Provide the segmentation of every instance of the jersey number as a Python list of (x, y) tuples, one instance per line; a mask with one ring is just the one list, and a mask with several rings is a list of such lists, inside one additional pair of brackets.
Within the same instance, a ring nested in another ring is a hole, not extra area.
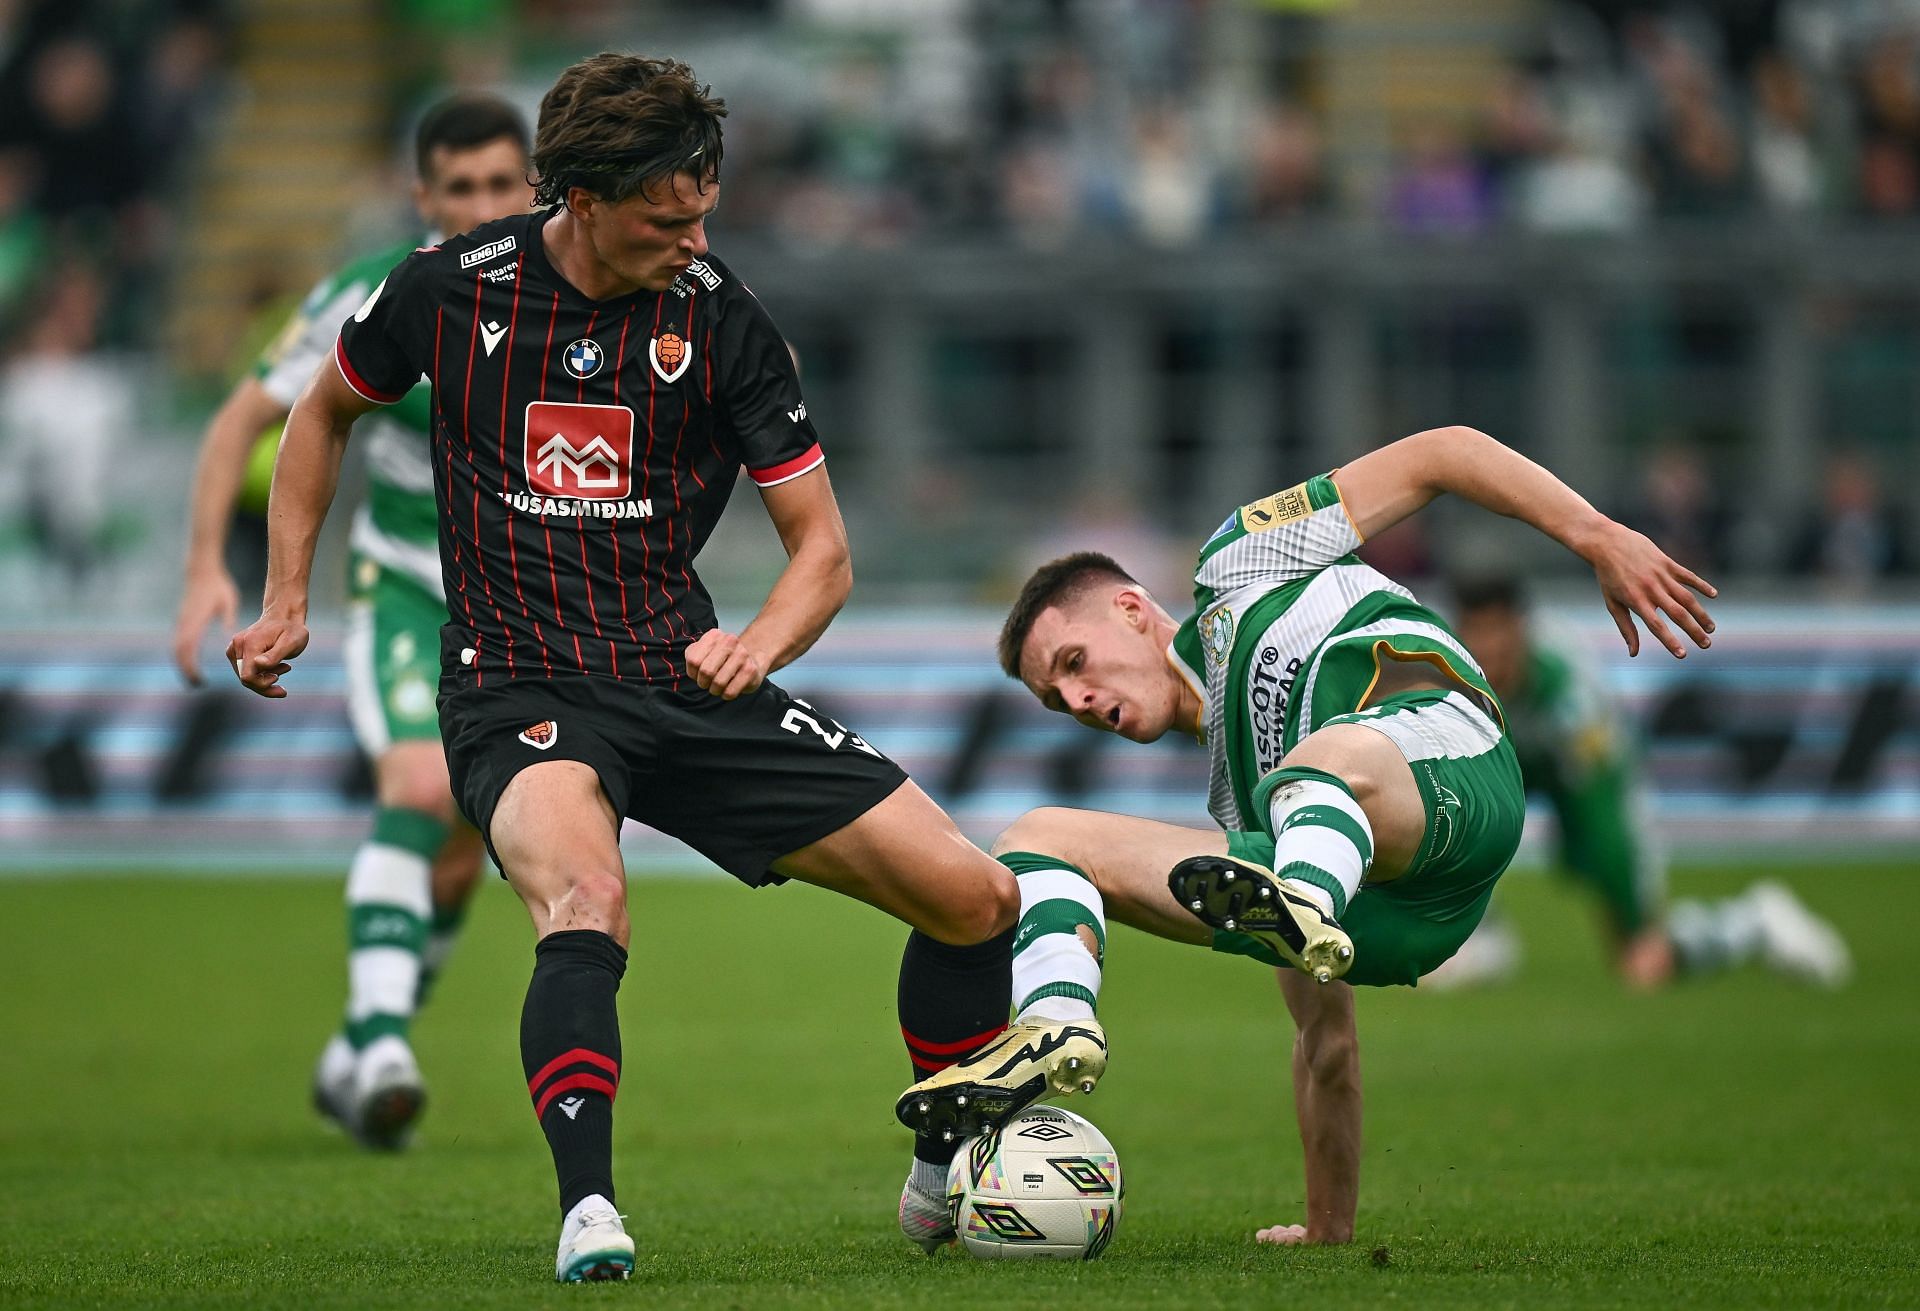
[(844, 744), (878, 758), (879, 753), (857, 735), (852, 733), (830, 718), (826, 722), (832, 728), (825, 727), (812, 712), (813, 708), (807, 703), (796, 698), (796, 705), (786, 711), (780, 726), (788, 732), (798, 734), (804, 726), (820, 738), (829, 748), (838, 749)]

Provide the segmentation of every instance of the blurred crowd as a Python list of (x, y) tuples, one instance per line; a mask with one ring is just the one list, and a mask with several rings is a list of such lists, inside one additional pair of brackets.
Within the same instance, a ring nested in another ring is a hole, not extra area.
[(0, 0), (0, 314), (10, 327), (34, 291), (80, 265), (112, 287), (101, 328), (110, 339), (146, 340), (139, 318), (151, 312), (155, 277), (170, 232), (169, 203), (218, 95), (227, 44), (227, 23), (220, 0)]
[[(1711, 220), (1842, 226), (1920, 218), (1920, 0), (1562, 0), (1491, 4), (1478, 36), (1486, 70), (1433, 112), (1355, 108), (1349, 6), (1320, 0), (375, 0), (391, 23), (395, 139), (412, 111), (450, 85), (518, 86), (529, 106), (560, 65), (593, 47), (671, 48), (732, 98), (723, 231), (803, 252), (928, 244), (1066, 252), (1097, 244), (1174, 250), (1300, 225), (1447, 239), (1511, 231), (1621, 234)], [(30, 575), (49, 594), (76, 595), (116, 540), (111, 475), (139, 457), (140, 359), (152, 359), (209, 130), (245, 95), (234, 0), (0, 0), (0, 456), (24, 474), (0, 489), (0, 586), (22, 540), (38, 554)], [(1823, 304), (1829, 417), (1809, 441), (1831, 441), (1819, 496), (1756, 536), (1731, 506), (1725, 480), (1747, 436), (1622, 420), (1613, 439), (1640, 452), (1611, 492), (1617, 504), (1708, 570), (1819, 577), (1846, 588), (1920, 571), (1890, 479), (1916, 423), (1902, 396), (1917, 335), (1896, 309), (1880, 316)], [(1605, 349), (1683, 390), (1745, 355), (1747, 340), (1683, 309), (1642, 306)], [(1377, 23), (1370, 40), (1398, 41), (1415, 71), (1459, 55), (1423, 56), (1416, 0), (1381, 4), (1408, 21)], [(1412, 574), (1448, 565), (1412, 531), (1379, 547)], [(1126, 526), (1126, 488), (1089, 495), (1088, 523)], [(1514, 368), (1510, 341), (1481, 334), (1498, 360), (1443, 357), (1437, 369)], [(398, 172), (365, 189), (386, 219), (408, 212)], [(305, 288), (299, 259), (252, 301), (276, 307)], [(1433, 321), (1471, 346), (1455, 306)], [(349, 220), (342, 237), (361, 246), (365, 225)]]
[(219, 91), (228, 28), (218, 0), (0, 0), (0, 452), (10, 473), (0, 494), (0, 549), (23, 534), (43, 566), (28, 571), (12, 598), (36, 605), (79, 595), (115, 542), (114, 473), (138, 428), (141, 367), (123, 348), (150, 344), (156, 336), (178, 185)]
[(1389, 219), (1404, 229), (1474, 231), (1499, 223), (1552, 231), (1626, 231), (1655, 219), (1686, 220), (1733, 216), (1909, 218), (1920, 210), (1920, 12), (1898, 3), (1850, 4), (1816, 0), (1723, 0), (1719, 4), (1627, 5), (1590, 0), (1552, 6), (1534, 44), (1494, 86), (1480, 115), (1463, 125), (1434, 120), (1411, 133), (1395, 167), (1388, 208)]
[[(740, 168), (729, 220), (809, 245), (887, 244), (918, 236), (1010, 238), (1044, 248), (1104, 235), (1173, 247), (1268, 224), (1321, 216), (1415, 232), (1471, 234), (1492, 229), (1623, 232), (1653, 221), (1745, 215), (1899, 218), (1920, 214), (1920, 8), (1890, 0), (1697, 0), (1687, 3), (1551, 0), (1497, 39), (1505, 68), (1450, 111), (1393, 114), (1384, 146), (1358, 142), (1332, 109), (1328, 5), (1180, 0), (930, 3), (888, 41), (848, 42), (802, 54), (826, 67), (811, 96), (741, 105), (735, 140), (752, 165)], [(859, 9), (878, 17), (905, 7), (814, 1), (789, 9)]]

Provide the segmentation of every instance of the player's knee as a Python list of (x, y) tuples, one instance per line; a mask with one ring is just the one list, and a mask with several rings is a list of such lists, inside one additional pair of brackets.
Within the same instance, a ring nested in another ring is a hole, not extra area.
[(1072, 818), (1076, 812), (1064, 807), (1038, 807), (1020, 816), (994, 840), (990, 851), (996, 856), (1015, 851), (1031, 851), (1064, 858), (1068, 854), (1061, 850)]
[(608, 933), (624, 942), (627, 929), (626, 890), (625, 880), (615, 873), (594, 871), (578, 874), (568, 880), (564, 891), (554, 900), (550, 919), (554, 929), (590, 929)]
[(1405, 772), (1407, 768), (1404, 758), (1391, 740), (1369, 728), (1351, 724), (1329, 726), (1308, 736), (1283, 758), (1285, 766), (1302, 766), (1319, 770), (1341, 780), (1363, 806), (1382, 793), (1391, 771)]
[(384, 773), (379, 785), (379, 801), (382, 806), (413, 811), (431, 816), (445, 824), (452, 824), (456, 817), (455, 806), (444, 774), (429, 770), (396, 769)]
[(928, 935), (952, 946), (970, 946), (985, 942), (1013, 928), (1019, 917), (1020, 899), (1017, 883), (1011, 871), (995, 863), (991, 873), (971, 882), (965, 896), (951, 899), (932, 924), (922, 927)]
[(482, 866), (481, 853), (478, 846), (459, 845), (445, 852), (433, 867), (431, 878), (432, 897), (435, 904), (441, 906), (464, 904), (472, 895), (479, 882)]
[(1299, 1052), (1309, 1077), (1315, 1085), (1324, 1087), (1358, 1081), (1358, 1049), (1357, 1036), (1349, 1026), (1315, 1026), (1302, 1032), (1298, 1037)]

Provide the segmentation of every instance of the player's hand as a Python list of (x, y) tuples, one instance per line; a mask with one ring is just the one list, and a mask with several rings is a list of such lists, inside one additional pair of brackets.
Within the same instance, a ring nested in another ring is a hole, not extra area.
[(1613, 522), (1586, 554), (1595, 571), (1607, 607), (1632, 656), (1638, 655), (1640, 640), (1633, 618), (1637, 615), (1651, 636), (1677, 658), (1685, 658), (1686, 646), (1669, 625), (1669, 619), (1701, 650), (1710, 646), (1715, 625), (1699, 597), (1717, 597), (1717, 589), (1666, 555), (1648, 536)]
[(190, 571), (176, 619), (172, 649), (175, 662), (182, 675), (191, 686), (199, 687), (204, 682), (199, 660), (199, 646), (209, 622), (217, 622), (222, 630), (231, 632), (237, 623), (238, 591), (232, 576), (222, 567), (216, 565), (208, 569)]
[(692, 643), (686, 654), (688, 672), (701, 688), (723, 699), (730, 700), (755, 691), (765, 679), (766, 671), (759, 657), (745, 646), (739, 637), (715, 628), (703, 634)]
[(278, 685), (278, 679), (289, 671), (291, 660), (299, 656), (307, 647), (309, 636), (305, 623), (290, 618), (262, 616), (259, 620), (235, 636), (228, 645), (226, 655), (240, 680), (248, 689), (268, 698), (278, 699), (287, 696), (286, 689)]
[(1257, 1242), (1278, 1245), (1339, 1245), (1352, 1241), (1350, 1232), (1343, 1236), (1312, 1232), (1308, 1226), (1297, 1224), (1273, 1226), (1256, 1231), (1255, 1237)]

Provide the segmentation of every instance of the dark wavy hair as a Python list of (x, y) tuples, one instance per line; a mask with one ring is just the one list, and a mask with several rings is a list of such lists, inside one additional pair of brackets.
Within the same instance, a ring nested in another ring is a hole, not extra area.
[(678, 61), (604, 52), (578, 62), (566, 69), (541, 101), (532, 156), (536, 206), (561, 204), (570, 189), (579, 186), (603, 201), (618, 202), (637, 194), (650, 194), (651, 186), (684, 171), (694, 174), (702, 186), (718, 177), (723, 151), (721, 122), (727, 112), (724, 101), (711, 95), (711, 87), (697, 82), (690, 67)]

